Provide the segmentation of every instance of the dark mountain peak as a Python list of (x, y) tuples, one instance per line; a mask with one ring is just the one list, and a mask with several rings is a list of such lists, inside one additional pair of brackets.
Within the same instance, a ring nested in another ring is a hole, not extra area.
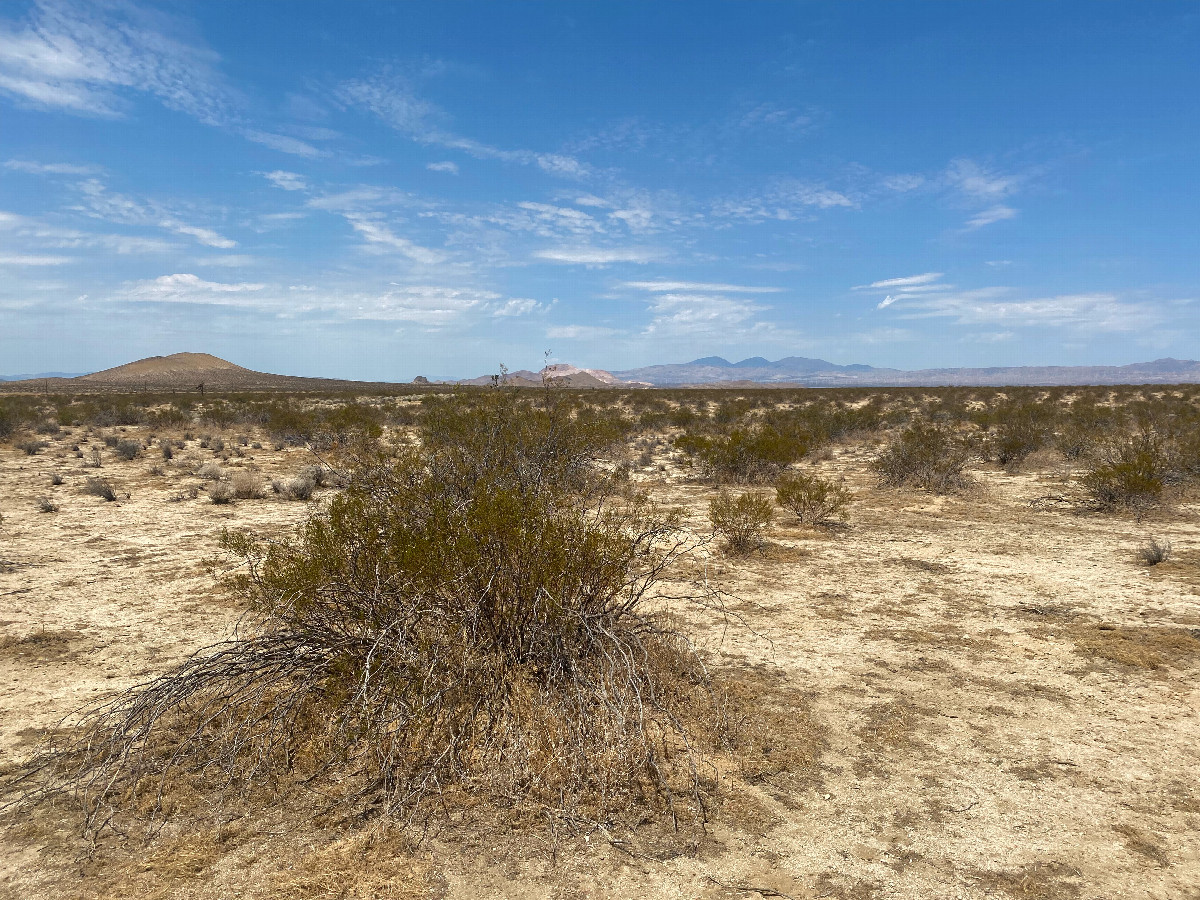
[(769, 367), (773, 365), (770, 361), (762, 357), (752, 357), (733, 364), (734, 368), (756, 368)]
[(718, 356), (712, 356), (694, 360), (686, 365), (707, 366), (712, 366), (726, 368), (734, 366), (727, 360)]

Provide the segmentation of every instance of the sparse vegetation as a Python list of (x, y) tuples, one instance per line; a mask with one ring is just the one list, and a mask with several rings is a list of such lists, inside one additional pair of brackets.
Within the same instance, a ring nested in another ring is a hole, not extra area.
[(1156, 538), (1152, 538), (1139, 548), (1137, 555), (1141, 562), (1147, 566), (1155, 566), (1170, 559), (1172, 548), (1170, 541), (1160, 541)]
[(107, 479), (98, 477), (88, 477), (82, 490), (86, 495), (99, 497), (108, 502), (113, 502), (117, 500), (118, 496), (114, 487)]
[(874, 467), (883, 485), (891, 487), (914, 487), (941, 494), (953, 492), (969, 485), (971, 480), (964, 470), (975, 452), (969, 441), (955, 433), (948, 427), (917, 422), (898, 435), (877, 457)]
[(767, 492), (751, 491), (735, 496), (723, 489), (709, 503), (709, 518), (715, 534), (724, 538), (727, 550), (734, 554), (745, 554), (761, 548), (763, 544), (763, 533), (773, 517), (774, 504)]
[(850, 493), (844, 485), (818, 476), (799, 473), (790, 473), (781, 477), (776, 483), (776, 503), (793, 513), (802, 524), (812, 526), (838, 516), (845, 510), (851, 499)]

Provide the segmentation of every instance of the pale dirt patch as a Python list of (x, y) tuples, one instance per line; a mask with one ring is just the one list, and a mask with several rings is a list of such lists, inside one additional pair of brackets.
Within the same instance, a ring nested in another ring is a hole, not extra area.
[[(779, 510), (765, 552), (733, 560), (713, 545), (694, 565), (732, 592), (731, 607), (750, 629), (690, 618), (702, 641), (748, 684), (770, 685), (769, 701), (749, 737), (758, 763), (731, 772), (726, 801), (704, 833), (670, 834), (648, 824), (642, 833), (613, 834), (594, 826), (574, 835), (503, 829), (478, 820), (429, 837), (424, 844), (317, 823), (297, 827), (288, 810), (225, 823), (212, 811), (203, 830), (167, 832), (144, 848), (136, 837), (87, 861), (70, 837), (70, 813), (45, 809), (2, 837), (0, 897), (281, 897), (950, 898), (1200, 898), (1200, 699), (1200, 639), (1200, 511), (1194, 502), (1148, 522), (1031, 505), (1069, 477), (1059, 460), (1035, 460), (1030, 473), (976, 470), (978, 488), (954, 498), (880, 490), (869, 474), (870, 447), (846, 443), (814, 470), (845, 478), (854, 495), (845, 529), (805, 529)], [(196, 648), (229, 634), (240, 610), (217, 592), (206, 566), (222, 526), (284, 531), (303, 519), (307, 505), (268, 497), (222, 505), (171, 497), (203, 480), (148, 453), (127, 464), (107, 456), (101, 471), (130, 500), (107, 503), (80, 490), (91, 470), (66, 449), (79, 435), (65, 434), (37, 457), (0, 448), (0, 764), (10, 765), (31, 753), (37, 735), (76, 708), (158, 673)], [(688, 509), (688, 525), (704, 536), (710, 489), (671, 464), (638, 479), (656, 498)], [(223, 467), (255, 467), (266, 482), (312, 461), (301, 451), (262, 450), (220, 462)], [(1136, 563), (1136, 549), (1151, 535), (1171, 540), (1173, 559), (1150, 569)], [(60, 503), (57, 514), (37, 510), (42, 495)], [(215, 458), (192, 444), (178, 455)]]

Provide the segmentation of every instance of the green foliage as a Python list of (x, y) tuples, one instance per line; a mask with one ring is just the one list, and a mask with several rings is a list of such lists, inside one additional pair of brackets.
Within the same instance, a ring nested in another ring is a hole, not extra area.
[(918, 421), (902, 432), (882, 451), (873, 464), (882, 484), (891, 487), (915, 487), (937, 493), (947, 493), (966, 487), (971, 481), (964, 471), (967, 464), (976, 453), (970, 442), (957, 434), (949, 428)]
[(1101, 510), (1126, 509), (1140, 514), (1162, 502), (1166, 478), (1169, 472), (1169, 461), (1161, 439), (1153, 433), (1144, 433), (1134, 437), (1109, 443), (1099, 449), (1097, 462), (1081, 479), (1082, 485)]
[(765, 425), (746, 428), (735, 428), (724, 434), (705, 435), (686, 433), (675, 440), (675, 445), (698, 463), (703, 475), (713, 480), (746, 483), (770, 481), (785, 467), (803, 457), (811, 448), (811, 436), (801, 432), (786, 433), (774, 427)]
[(766, 492), (752, 491), (735, 497), (722, 488), (717, 496), (709, 502), (709, 518), (715, 533), (723, 536), (728, 551), (735, 554), (746, 554), (763, 546), (763, 533), (773, 517), (774, 503)]
[(411, 817), (486, 800), (537, 812), (585, 808), (588, 819), (602, 820), (632, 806), (665, 806), (672, 815), (703, 816), (705, 788), (686, 723), (708, 702), (703, 670), (666, 619), (646, 605), (666, 567), (689, 545), (676, 515), (626, 493), (592, 459), (613, 440), (612, 423), (574, 414), (565, 404), (500, 389), (425, 407), (420, 445), (394, 449), (363, 441), (339, 463), (346, 486), (290, 540), (226, 532), (222, 545), (247, 563), (228, 583), (253, 609), (236, 642), (216, 647), (95, 714), (62, 780), (79, 787), (97, 818), (108, 815), (109, 805), (188, 772), (202, 772), (222, 785), (297, 782), (363, 807)]
[(851, 494), (842, 484), (813, 475), (793, 473), (782, 476), (776, 483), (776, 501), (778, 505), (792, 512), (804, 525), (814, 525), (837, 516), (844, 511), (851, 499)]

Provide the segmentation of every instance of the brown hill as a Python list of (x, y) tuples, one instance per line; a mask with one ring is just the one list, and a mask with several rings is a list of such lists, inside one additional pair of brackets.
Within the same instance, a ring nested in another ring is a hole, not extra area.
[(193, 391), (206, 390), (272, 391), (385, 390), (398, 388), (392, 384), (278, 375), (254, 371), (209, 354), (184, 352), (165, 356), (150, 357), (98, 372), (73, 378), (54, 378), (6, 382), (0, 385), (2, 391), (106, 392), (111, 391)]

